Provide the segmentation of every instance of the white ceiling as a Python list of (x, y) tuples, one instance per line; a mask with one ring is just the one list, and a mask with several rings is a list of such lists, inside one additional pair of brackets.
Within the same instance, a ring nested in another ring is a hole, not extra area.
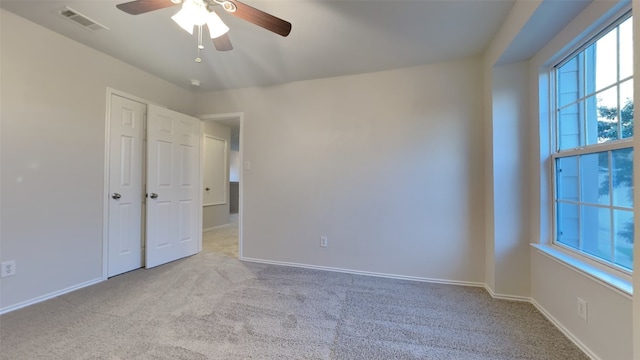
[[(117, 9), (115, 5), (126, 0), (41, 1), (27, 0), (1, 0), (0, 7), (185, 88), (191, 89), (190, 78), (202, 81), (198, 91), (210, 91), (252, 86), (267, 85), (303, 80), (377, 71), (459, 59), (479, 54), (486, 48), (513, 6), (514, 0), (388, 0), (246, 0), (245, 3), (289, 21), (293, 24), (292, 33), (285, 38), (220, 11), (222, 19), (232, 29), (228, 32), (235, 49), (229, 52), (217, 52), (210, 40), (205, 39), (205, 49), (201, 55), (202, 63), (195, 63), (197, 39), (179, 28), (170, 18), (180, 7), (173, 7), (135, 16), (127, 14)], [(111, 29), (91, 32), (58, 16), (58, 11), (66, 6)]]

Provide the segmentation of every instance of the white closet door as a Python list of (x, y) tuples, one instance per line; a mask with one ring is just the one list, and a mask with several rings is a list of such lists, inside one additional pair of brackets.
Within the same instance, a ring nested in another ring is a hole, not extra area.
[(144, 200), (143, 185), (143, 171), (141, 165), (143, 163), (144, 117), (147, 105), (115, 95), (111, 96), (109, 127), (110, 131), (109, 183), (108, 228), (108, 277), (113, 276), (142, 267), (144, 263), (143, 253), (144, 241), (142, 232), (143, 204)]
[(195, 118), (149, 104), (148, 112), (147, 151), (147, 177), (146, 268), (154, 267), (175, 260), (195, 254), (199, 251), (202, 232), (200, 228), (200, 154), (201, 132), (200, 120)]

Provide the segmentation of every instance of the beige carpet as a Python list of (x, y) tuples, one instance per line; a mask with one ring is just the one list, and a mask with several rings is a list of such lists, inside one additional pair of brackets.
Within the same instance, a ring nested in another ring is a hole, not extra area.
[[(510, 360), (525, 359), (566, 360), (587, 358), (530, 304), (492, 299), (484, 289), (397, 280), (242, 262), (229, 255), (231, 245), (207, 244), (201, 254), (149, 270), (137, 270), (111, 279), (107, 281), (0, 317), (0, 359), (14, 360), (55, 359), (342, 359), (364, 360), (387, 359)], [(232, 230), (221, 228), (222, 237), (230, 241)], [(224, 252), (210, 250), (224, 247)]]

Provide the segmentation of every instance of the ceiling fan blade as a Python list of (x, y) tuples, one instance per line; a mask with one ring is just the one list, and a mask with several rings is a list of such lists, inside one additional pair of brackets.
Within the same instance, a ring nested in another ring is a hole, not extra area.
[(132, 15), (136, 15), (160, 9), (178, 5), (170, 0), (135, 0), (129, 2), (116, 5), (117, 8), (127, 13)]
[(225, 34), (213, 39), (213, 41), (215, 48), (219, 51), (229, 51), (233, 49), (233, 47), (230, 41), (228, 34)]
[(281, 19), (236, 0), (225, 1), (234, 5), (235, 6), (235, 11), (232, 10), (234, 7), (222, 6), (226, 11), (235, 16), (271, 31), (285, 37), (289, 35), (292, 27), (291, 23)]

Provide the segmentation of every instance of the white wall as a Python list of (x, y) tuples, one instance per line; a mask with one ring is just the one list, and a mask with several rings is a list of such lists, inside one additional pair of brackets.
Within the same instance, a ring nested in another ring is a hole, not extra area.
[(528, 135), (529, 131), (528, 104), (529, 100), (528, 83), (528, 62), (520, 62), (513, 64), (494, 66), (492, 70), (492, 119), (491, 123), (493, 151), (492, 155), (493, 189), (493, 262), (486, 266), (493, 266), (493, 291), (500, 295), (520, 296), (526, 298), (530, 296), (529, 268), (529, 201), (530, 178), (528, 162), (524, 161), (528, 156), (529, 146)]
[[(225, 204), (205, 206), (203, 208), (203, 228), (204, 230), (227, 224), (229, 223), (229, 217), (230, 213), (229, 208), (229, 182), (227, 179), (226, 184), (227, 188)], [(226, 140), (227, 148), (227, 156), (229, 156), (230, 152), (231, 131), (229, 127), (211, 120), (207, 120), (203, 122), (204, 126), (203, 134)], [(230, 163), (228, 158), (226, 173), (229, 174), (229, 169)]]
[(526, 245), (529, 242), (524, 233), (529, 224), (527, 206), (528, 201), (524, 201), (522, 191), (525, 187), (527, 176), (518, 172), (525, 169), (526, 161), (523, 157), (523, 146), (518, 143), (528, 118), (522, 114), (526, 111), (527, 83), (522, 74), (527, 64), (501, 66), (496, 65), (540, 6), (542, 1), (517, 1), (512, 8), (509, 15), (483, 55), (484, 138), (485, 142), (484, 160), (485, 168), (484, 210), (486, 218), (485, 237), (485, 281), (489, 290), (496, 295), (507, 297), (526, 297), (530, 296), (528, 265)]
[(1, 144), (1, 260), (17, 260), (17, 276), (1, 279), (0, 309), (8, 309), (23, 303), (102, 279), (102, 240), (106, 93), (108, 86), (156, 102), (185, 113), (193, 113), (194, 98), (191, 93), (80, 44), (72, 41), (4, 10), (0, 10), (1, 83), (0, 114), (2, 123)]
[[(244, 170), (244, 211), (243, 255), (250, 258), (453, 281), (483, 282), (484, 274), (483, 214), (482, 199), (483, 182), (482, 145), (481, 63), (478, 58), (462, 61), (360, 75), (300, 82), (264, 88), (253, 88), (198, 95), (198, 113), (244, 112), (243, 159), (251, 163), (251, 170)], [(318, 247), (321, 234), (328, 236), (329, 246), (325, 249)]]
[[(540, 307), (579, 342), (589, 349), (591, 354), (600, 359), (632, 359), (632, 323), (631, 319), (632, 305), (630, 298), (565, 265), (537, 250), (532, 248), (531, 260), (532, 270), (532, 295), (536, 303)], [(577, 314), (577, 297), (588, 301), (588, 322), (584, 322)]]
[(494, 173), (493, 154), (494, 150), (493, 145), (493, 128), (492, 124), (493, 112), (493, 62), (485, 57), (483, 64), (483, 101), (484, 105), (483, 116), (484, 120), (483, 127), (484, 144), (483, 157), (483, 161), (485, 169), (483, 174), (484, 184), (484, 195), (483, 200), (485, 219), (484, 241), (485, 245), (485, 272), (484, 276), (487, 289), (495, 293), (495, 249), (494, 235), (495, 231), (494, 224), (495, 219), (494, 212)]

